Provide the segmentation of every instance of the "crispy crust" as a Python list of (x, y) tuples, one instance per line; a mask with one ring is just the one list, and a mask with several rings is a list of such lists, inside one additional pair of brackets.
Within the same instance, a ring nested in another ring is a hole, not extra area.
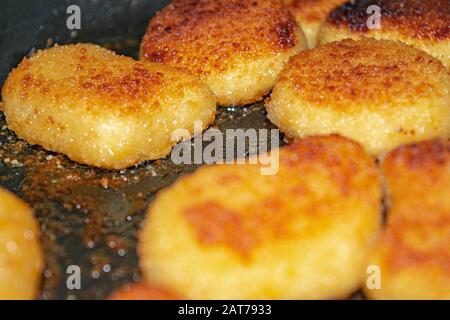
[(392, 104), (393, 100), (404, 101), (404, 104), (396, 106), (402, 108), (406, 104), (442, 91), (448, 87), (450, 81), (447, 72), (439, 61), (424, 53), (410, 46), (406, 46), (392, 41), (378, 41), (370, 39), (364, 39), (359, 41), (347, 40), (327, 44), (313, 50), (303, 52), (291, 59), (277, 81), (277, 85), (287, 85), (294, 89), (303, 100), (314, 103), (319, 107), (333, 106), (333, 108), (348, 112), (352, 112), (386, 103)]
[(214, 120), (216, 108), (214, 98), (208, 87), (192, 75), (161, 64), (145, 62), (137, 62), (130, 58), (118, 55), (98, 46), (87, 44), (60, 46), (38, 52), (30, 58), (26, 58), (10, 74), (2, 89), (3, 109), (8, 125), (20, 137), (32, 144), (38, 144), (49, 150), (66, 154), (73, 160), (81, 163), (109, 169), (123, 168), (135, 165), (144, 160), (156, 159), (168, 154), (177, 141), (172, 141), (172, 133), (177, 129), (186, 129), (193, 133), (194, 121), (203, 121), (203, 130)]
[(369, 31), (367, 27), (367, 20), (370, 15), (366, 12), (369, 5), (376, 5), (380, 7), (382, 18), (382, 26), (383, 30), (393, 30), (412, 37), (420, 39), (431, 39), (438, 41), (446, 39), (450, 39), (450, 2), (447, 0), (386, 0), (358, 0), (353, 2), (349, 2), (331, 12), (327, 21), (332, 25), (341, 28), (348, 28), (352, 31), (365, 32)]
[(207, 75), (212, 72), (225, 71), (235, 66), (234, 58), (252, 59), (279, 52), (292, 48), (296, 45), (296, 28), (295, 21), (286, 9), (272, 0), (246, 0), (242, 1), (232, 0), (175, 0), (151, 20), (141, 46), (141, 57), (153, 62), (168, 63), (183, 68), (195, 71), (196, 74)]
[[(443, 182), (448, 181), (449, 176), (442, 176), (443, 173), (448, 173), (450, 161), (450, 141), (437, 139), (408, 145), (400, 147), (395, 150), (388, 155), (383, 164), (383, 169), (390, 192), (395, 197), (399, 197), (399, 200), (413, 200), (417, 194), (430, 189), (434, 191), (438, 190), (443, 186), (450, 187)], [(416, 180), (420, 177), (420, 183), (411, 184), (412, 180)], [(437, 182), (444, 183), (441, 185)]]
[[(364, 37), (389, 40), (401, 41), (426, 52), (441, 61), (450, 71), (450, 23), (450, 2), (446, 0), (429, 0), (425, 1), (417, 0), (385, 0), (371, 1), (361, 0), (347, 3), (330, 13), (328, 20), (321, 28), (318, 37), (318, 43), (322, 44), (347, 38), (358, 39)], [(368, 19), (367, 8), (373, 4), (378, 5), (381, 10), (380, 29), (373, 29), (369, 30), (367, 25)]]
[(402, 144), (434, 138), (448, 136), (450, 129), (450, 76), (443, 65), (438, 60), (415, 48), (398, 42), (365, 38), (357, 41), (348, 39), (338, 42), (333, 42), (302, 53), (292, 58), (280, 75), (270, 97), (266, 104), (269, 119), (290, 137), (302, 137), (310, 135), (337, 133), (360, 142), (372, 154), (380, 156)]
[(400, 147), (389, 154), (383, 163), (382, 167), (386, 182), (391, 206), (390, 207), (387, 226), (372, 258), (372, 263), (380, 265), (382, 273), (382, 290), (367, 290), (368, 295), (373, 298), (388, 299), (450, 299), (450, 197), (450, 141), (437, 139)]
[[(287, 199), (283, 200), (278, 195), (266, 199), (260, 203), (252, 203), (243, 210), (244, 214), (236, 210), (228, 209), (217, 201), (208, 201), (188, 207), (184, 210), (183, 214), (195, 232), (199, 242), (207, 246), (223, 245), (234, 251), (244, 259), (249, 258), (253, 251), (266, 242), (292, 238), (296, 238), (297, 234), (289, 228), (298, 216), (296, 210), (292, 210)], [(280, 155), (282, 166), (289, 170), (307, 173), (315, 170), (317, 166), (330, 171), (329, 177), (334, 185), (338, 187), (340, 196), (349, 197), (360, 194), (359, 188), (365, 189), (370, 187), (372, 183), (371, 179), (363, 180), (365, 184), (357, 187), (350, 177), (361, 173), (359, 165), (370, 167), (370, 161), (360, 146), (349, 141), (344, 141), (338, 136), (330, 137), (317, 137), (294, 143), (283, 149)], [(287, 192), (287, 197), (302, 197), (309, 192), (304, 186), (298, 185)], [(226, 177), (225, 184), (244, 183), (246, 179), (239, 175)], [(337, 160), (333, 155), (345, 151), (352, 155), (352, 161)], [(317, 208), (308, 208), (313, 211)], [(222, 182), (225, 177), (221, 177)]]
[[(373, 159), (358, 144), (337, 136), (306, 138), (281, 149), (279, 173), (273, 176), (260, 176), (260, 165), (220, 165), (201, 168), (192, 175), (182, 178), (170, 188), (160, 193), (149, 209), (145, 228), (140, 237), (139, 250), (141, 265), (146, 281), (156, 281), (192, 299), (279, 299), (344, 297), (354, 291), (364, 275), (365, 260), (379, 227), (381, 190), (378, 172)], [(280, 274), (274, 275), (274, 270), (279, 270)], [(324, 275), (328, 280), (323, 283)]]
[[(204, 79), (211, 87), (220, 105), (241, 105), (259, 100), (272, 89), (274, 80), (267, 84), (263, 83), (264, 79), (257, 79), (258, 75), (268, 69), (270, 74), (266, 74), (263, 78), (275, 78), (288, 58), (305, 47), (303, 36), (289, 10), (276, 1), (270, 0), (178, 0), (171, 3), (151, 20), (141, 45), (141, 58), (149, 61), (163, 63), (192, 72)], [(241, 84), (234, 88), (217, 88), (230, 77)], [(249, 88), (256, 85), (254, 79), (262, 83), (260, 88)], [(231, 98), (225, 93), (232, 91)]]
[(0, 188), (0, 295), (0, 299), (16, 299), (20, 300), (25, 299), (33, 299), (37, 297), (39, 291), (41, 275), (44, 264), (42, 252), (39, 239), (40, 232), (39, 227), (30, 208), (22, 201), (10, 193)]
[[(161, 105), (155, 101), (163, 100), (164, 95), (163, 88), (178, 76), (177, 72), (170, 68), (165, 66), (134, 61), (130, 58), (118, 55), (113, 52), (95, 45), (87, 44), (58, 46), (47, 50), (40, 50), (30, 58), (25, 58), (17, 68), (13, 70), (2, 91), (2, 95), (7, 97), (12, 92), (20, 96), (21, 100), (40, 98), (47, 96), (54, 96), (55, 103), (63, 104), (68, 101), (88, 99), (92, 102), (90, 108), (92, 112), (103, 112), (106, 105), (108, 111), (124, 116), (139, 116), (143, 113), (156, 113), (161, 112)], [(195, 79), (190, 79), (192, 83), (196, 83)], [(177, 94), (182, 95), (181, 91)]]

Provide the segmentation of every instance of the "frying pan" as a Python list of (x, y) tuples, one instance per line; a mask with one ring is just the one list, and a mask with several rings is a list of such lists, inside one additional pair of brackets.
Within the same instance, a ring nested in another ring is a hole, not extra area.
[[(4, 117), (0, 112), (0, 185), (16, 194), (33, 208), (41, 226), (43, 247), (47, 258), (40, 299), (104, 299), (115, 289), (126, 283), (140, 281), (136, 249), (138, 233), (145, 216), (145, 211), (159, 190), (170, 185), (179, 177), (195, 170), (196, 165), (174, 165), (169, 159), (147, 162), (127, 170), (113, 171), (97, 169), (75, 163), (62, 155), (49, 152), (37, 146), (31, 146), (20, 140), (6, 127)], [(86, 42), (99, 44), (137, 59), (139, 44), (149, 20), (156, 12), (168, 4), (170, 0), (55, 0), (39, 1), (17, 0), (1, 0), (0, 5), (0, 85), (4, 82), (8, 74), (23, 58), (36, 50), (59, 44)], [(267, 119), (262, 102), (250, 106), (219, 109), (214, 126), (223, 132), (228, 128), (239, 128), (270, 129), (274, 128)], [(66, 26), (67, 6), (77, 4), (81, 10), (81, 30), (72, 33)], [(81, 290), (70, 290), (67, 285), (69, 266), (79, 266), (81, 273)], [(248, 156), (256, 147), (248, 145), (242, 157)]]

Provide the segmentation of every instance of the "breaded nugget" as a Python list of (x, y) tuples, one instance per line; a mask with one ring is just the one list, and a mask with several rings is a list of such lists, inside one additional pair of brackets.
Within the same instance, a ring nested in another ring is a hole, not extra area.
[(190, 71), (202, 78), (211, 88), (219, 105), (245, 105), (262, 99), (273, 87), (276, 77), (290, 57), (307, 47), (304, 35), (287, 8), (273, 0), (175, 0), (150, 21), (147, 32), (141, 45), (141, 58), (155, 62), (163, 63)]
[[(347, 38), (354, 38), (369, 37), (378, 39), (397, 40), (414, 46), (442, 61), (446, 67), (450, 69), (450, 1), (446, 0), (357, 0), (345, 4), (331, 12), (319, 35), (319, 44), (335, 41)], [(374, 12), (366, 13), (369, 5), (377, 5), (381, 10), (381, 29), (369, 29), (367, 23), (369, 18)]]
[(43, 260), (39, 239), (39, 229), (32, 212), (28, 206), (15, 196), (0, 187), (0, 300), (8, 299), (21, 300), (36, 298), (39, 290)]
[(159, 194), (147, 212), (147, 220), (140, 236), (139, 251), (141, 268), (146, 281), (159, 283), (191, 299), (289, 299), (344, 298), (357, 289), (365, 274), (366, 258), (371, 249), (380, 225), (380, 211), (381, 189), (378, 172), (373, 158), (367, 155), (360, 145), (338, 136), (306, 138), (281, 149), (279, 156), (279, 171), (277, 175), (266, 176), (260, 175), (260, 165), (219, 165), (203, 167), (191, 175), (180, 179), (171, 187)]
[(156, 286), (152, 285), (140, 284), (130, 284), (132, 285), (127, 285), (118, 290), (111, 295), (108, 300), (171, 300), (181, 300), (181, 298), (176, 294), (166, 289)]
[(190, 74), (169, 67), (154, 63), (137, 62), (130, 58), (118, 55), (101, 47), (89, 44), (59, 46), (38, 52), (28, 59), (24, 59), (16, 69), (12, 71), (2, 89), (3, 109), (9, 127), (20, 137), (32, 144), (38, 144), (49, 150), (66, 154), (71, 159), (81, 163), (108, 169), (117, 169), (133, 166), (145, 160), (151, 160), (166, 156), (177, 141), (171, 138), (175, 129), (186, 129), (194, 133), (194, 121), (201, 121), (204, 129), (214, 120), (216, 108), (213, 94), (206, 85)]
[(287, 2), (290, 10), (301, 27), (305, 34), (309, 48), (314, 48), (317, 43), (317, 37), (321, 26), (326, 20), (331, 11), (348, 0), (292, 0)]
[(402, 144), (424, 140), (448, 135), (450, 116), (450, 76), (441, 62), (421, 51), (400, 42), (367, 39), (357, 41), (347, 40), (330, 43), (302, 53), (292, 58), (281, 74), (272, 93), (271, 100), (267, 102), (268, 118), (290, 137), (300, 137), (311, 135), (337, 133), (360, 142), (370, 154), (379, 155)]
[(374, 299), (450, 299), (450, 141), (438, 139), (400, 147), (388, 155), (382, 166), (390, 202), (387, 226), (377, 247), (370, 261), (370, 264), (379, 266), (381, 270), (381, 289), (375, 290), (365, 289), (367, 296)]

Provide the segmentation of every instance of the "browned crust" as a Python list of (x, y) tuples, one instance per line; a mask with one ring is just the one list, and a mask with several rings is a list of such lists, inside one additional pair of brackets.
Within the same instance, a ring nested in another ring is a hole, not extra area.
[[(336, 189), (336, 195), (331, 192), (327, 201), (332, 203), (340, 199), (365, 198), (369, 206), (378, 207), (380, 199), (376, 196), (379, 180), (379, 176), (374, 159), (369, 156), (359, 144), (336, 135), (306, 138), (296, 141), (280, 150), (280, 170), (278, 174), (264, 180), (276, 193), (251, 194), (256, 200), (237, 210), (216, 199), (205, 200), (183, 209), (182, 213), (194, 233), (199, 244), (210, 247), (221, 246), (231, 249), (245, 262), (249, 261), (257, 248), (279, 240), (296, 240), (299, 234), (293, 226), (300, 220), (305, 223), (314, 218), (315, 224), (303, 230), (301, 235), (306, 238), (328, 227), (329, 203), (317, 201), (315, 192), (308, 187), (308, 183), (304, 179), (309, 179), (319, 173), (325, 173), (327, 179)], [(239, 167), (230, 175), (231, 171), (224, 171), (226, 179), (218, 171), (220, 167), (216, 167), (216, 176), (217, 186), (223, 183), (241, 185), (244, 192), (251, 190), (249, 176), (258, 173), (249, 168)], [(195, 189), (193, 185), (189, 185), (190, 191), (202, 198), (208, 188)], [(212, 168), (204, 168), (203, 175)]]
[(355, 32), (368, 32), (367, 23), (369, 15), (366, 9), (371, 5), (378, 5), (381, 9), (381, 15), (382, 31), (393, 30), (414, 38), (427, 39), (438, 41), (450, 38), (450, 1), (446, 0), (357, 0), (343, 5), (331, 12), (328, 18), (328, 23), (337, 27), (346, 28)]
[(193, 228), (198, 238), (199, 242), (205, 245), (224, 245), (239, 253), (242, 258), (247, 259), (255, 248), (267, 241), (285, 238), (289, 238), (290, 233), (287, 227), (293, 215), (287, 211), (283, 211), (283, 205), (276, 199), (268, 199), (262, 204), (258, 204), (255, 206), (249, 206), (245, 211), (249, 213), (246, 216), (223, 206), (218, 202), (210, 201), (185, 209), (184, 214), (187, 220)]
[[(393, 151), (388, 155), (383, 163), (383, 170), (392, 197), (397, 201), (405, 202), (419, 201), (423, 203), (423, 194), (427, 192), (437, 195), (442, 194), (446, 189), (450, 191), (450, 187), (445, 184), (450, 178), (450, 144), (449, 140), (437, 139), (407, 145), (400, 147)], [(435, 199), (440, 200), (446, 197), (438, 197)], [(421, 198), (415, 198), (418, 194)], [(450, 198), (448, 202), (450, 207)], [(440, 188), (445, 187), (445, 189)]]
[(296, 46), (297, 27), (294, 19), (287, 8), (274, 0), (176, 0), (155, 16), (150, 22), (145, 36), (141, 45), (141, 58), (155, 62), (166, 63), (192, 71), (198, 74), (206, 74), (212, 70), (228, 70), (236, 59), (251, 59), (287, 50)]
[[(384, 162), (384, 169), (388, 175), (398, 175), (399, 169), (406, 174), (410, 171), (422, 170), (426, 170), (426, 171), (445, 168), (450, 162), (450, 142), (447, 140), (436, 139), (402, 146), (391, 152)], [(393, 170), (397, 171), (397, 174), (393, 171)]]
[[(383, 262), (390, 272), (397, 273), (407, 269), (422, 268), (424, 267), (442, 271), (450, 280), (450, 252), (448, 244), (450, 243), (450, 218), (448, 217), (436, 220), (435, 225), (421, 221), (409, 221), (406, 219), (395, 219), (386, 230), (382, 237), (380, 250), (384, 252)], [(411, 243), (411, 238), (416, 239), (423, 244)], [(412, 210), (401, 213), (403, 218), (414, 209), (410, 208)], [(390, 214), (398, 214), (397, 210), (392, 210)], [(434, 209), (433, 214), (438, 213)]]
[[(151, 102), (152, 108), (157, 109), (159, 105), (158, 97), (163, 98), (160, 93), (166, 84), (172, 81), (177, 75), (176, 71), (167, 67), (143, 62), (136, 62), (131, 58), (119, 55), (95, 45), (87, 44), (79, 44), (53, 48), (38, 52), (30, 58), (25, 58), (13, 72), (6, 82), (2, 90), (2, 95), (6, 96), (15, 89), (17, 93), (24, 102), (38, 97), (55, 96), (55, 104), (64, 105), (65, 101), (76, 99), (81, 101), (84, 97), (88, 97), (99, 104), (108, 105), (111, 111), (119, 112), (124, 115), (139, 115)], [(192, 76), (186, 75), (194, 81)]]
[(404, 270), (424, 267), (442, 271), (450, 277), (450, 145), (450, 140), (437, 139), (400, 147), (388, 155), (383, 164), (383, 172), (385, 176), (392, 205), (389, 215), (388, 224), (382, 239), (380, 250), (384, 253), (384, 262), (391, 272), (398, 272)]
[(215, 114), (214, 98), (208, 87), (192, 74), (178, 70), (169, 66), (143, 61), (139, 62), (93, 44), (72, 45), (58, 46), (40, 51), (25, 59), (11, 72), (2, 89), (3, 108), (9, 127), (21, 138), (32, 144), (38, 144), (49, 150), (66, 154), (70, 159), (82, 163), (109, 169), (129, 167), (145, 160), (156, 159), (167, 155), (175, 143), (170, 135), (180, 126), (192, 131), (194, 119), (202, 120), (203, 130), (214, 120)]
[(326, 44), (313, 50), (305, 51), (291, 59), (288, 65), (280, 75), (277, 85), (286, 84), (298, 92), (303, 99), (316, 105), (333, 106), (333, 108), (350, 111), (354, 105), (361, 106), (362, 103), (367, 103), (367, 108), (391, 102), (395, 99), (402, 101), (415, 101), (422, 97), (428, 97), (430, 93), (440, 91), (448, 80), (448, 74), (442, 63), (423, 52), (405, 44), (390, 41), (365, 38), (357, 41), (353, 40), (346, 40)]

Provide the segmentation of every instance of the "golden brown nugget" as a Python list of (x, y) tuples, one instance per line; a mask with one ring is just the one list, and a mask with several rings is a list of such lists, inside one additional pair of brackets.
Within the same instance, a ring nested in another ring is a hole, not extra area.
[(39, 229), (32, 212), (28, 206), (15, 196), (0, 187), (0, 300), (9, 299), (19, 300), (32, 299), (36, 298), (39, 290), (42, 268), (43, 270), (43, 259), (39, 239)]
[(147, 60), (166, 64), (190, 71), (203, 79), (211, 88), (219, 105), (245, 105), (262, 99), (273, 87), (276, 77), (290, 57), (306, 48), (306, 41), (304, 35), (287, 8), (276, 1), (267, 0), (175, 0), (151, 20), (141, 45), (141, 58)]
[(437, 139), (400, 147), (388, 155), (382, 166), (390, 202), (387, 226), (377, 247), (369, 263), (381, 268), (381, 289), (369, 290), (366, 286), (365, 291), (367, 296), (373, 299), (450, 299), (450, 141)]
[[(345, 4), (333, 11), (329, 16), (327, 21), (323, 26), (319, 35), (319, 44), (350, 38), (357, 39), (363, 37), (401, 41), (414, 46), (441, 60), (448, 69), (450, 68), (450, 1), (445, 0), (357, 0)], [(367, 22), (372, 13), (366, 13), (370, 5), (377, 5), (381, 10), (380, 29), (368, 29)]]
[(192, 75), (169, 67), (154, 63), (137, 62), (132, 59), (91, 44), (59, 46), (38, 52), (28, 59), (24, 59), (16, 69), (12, 71), (2, 89), (3, 109), (9, 127), (21, 138), (32, 144), (38, 144), (49, 150), (65, 154), (71, 159), (80, 163), (108, 169), (126, 168), (138, 164), (144, 160), (151, 160), (166, 156), (177, 142), (171, 135), (178, 129), (186, 129), (193, 135), (195, 121), (201, 121), (204, 130), (214, 121), (216, 108), (214, 98), (208, 87)]
[(448, 136), (450, 127), (450, 75), (440, 61), (417, 49), (399, 42), (369, 39), (358, 40), (346, 40), (330, 43), (302, 53), (292, 58), (280, 75), (267, 105), (268, 118), (290, 137), (299, 137), (337, 133), (360, 142), (372, 155), (380, 155), (402, 144), (434, 138)]
[(313, 48), (316, 47), (318, 34), (321, 26), (326, 20), (331, 11), (347, 1), (348, 0), (292, 0), (287, 2), (290, 10), (301, 27), (305, 34), (309, 48)]
[(171, 187), (160, 193), (149, 209), (145, 226), (140, 236), (139, 248), (140, 264), (145, 281), (162, 285), (178, 292), (189, 299), (289, 299), (344, 298), (356, 290), (365, 276), (366, 258), (371, 249), (380, 226), (381, 187), (377, 168), (374, 161), (358, 144), (337, 136), (306, 138), (281, 149), (279, 156), (279, 173), (266, 177), (260, 174), (260, 165), (219, 165), (203, 167), (191, 175), (180, 179)]

